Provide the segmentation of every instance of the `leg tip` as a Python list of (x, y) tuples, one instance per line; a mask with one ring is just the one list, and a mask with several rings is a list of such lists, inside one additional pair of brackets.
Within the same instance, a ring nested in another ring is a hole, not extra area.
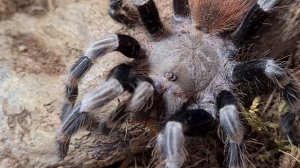
[(243, 146), (239, 144), (235, 143), (229, 143), (228, 148), (228, 154), (229, 158), (228, 163), (228, 167), (233, 168), (237, 168), (248, 167), (246, 162), (248, 161), (248, 160), (244, 154), (243, 150)]
[(282, 129), (284, 135), (290, 142), (292, 144), (296, 146), (300, 146), (300, 136), (298, 132), (294, 126), (294, 123), (296, 118), (296, 114), (292, 112), (286, 112), (282, 117), (280, 125)]
[(64, 159), (66, 156), (69, 148), (70, 142), (70, 136), (65, 136), (62, 135), (58, 136), (58, 137), (56, 141), (56, 150), (57, 156), (58, 156), (60, 160), (64, 160)]
[(108, 127), (107, 122), (108, 121), (102, 121), (104, 122), (100, 122), (99, 125), (99, 130), (101, 134), (108, 136), (112, 130), (112, 129)]

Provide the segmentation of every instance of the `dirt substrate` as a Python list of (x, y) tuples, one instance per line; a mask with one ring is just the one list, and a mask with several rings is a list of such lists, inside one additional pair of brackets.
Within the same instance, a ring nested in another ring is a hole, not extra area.
[[(151, 158), (151, 145), (144, 147), (156, 132), (158, 128), (147, 123), (138, 123), (124, 124), (120, 130), (112, 133), (110, 137), (104, 136), (96, 131), (83, 131), (73, 138), (68, 156), (65, 161), (59, 163), (55, 153), (55, 133), (60, 124), (59, 114), (64, 100), (64, 87), (63, 83), (70, 66), (77, 60), (84, 49), (92, 42), (109, 33), (121, 33), (128, 34), (143, 42), (148, 40), (142, 28), (138, 27), (128, 28), (114, 22), (107, 14), (108, 0), (68, 0), (64, 1), (54, 0), (0, 0), (0, 125), (0, 167), (61, 167), (104, 167), (110, 165), (128, 167), (138, 165), (135, 167), (145, 167)], [(247, 100), (249, 105), (241, 114), (247, 133), (245, 139), (249, 159), (259, 167), (299, 167), (300, 151), (282, 140), (278, 127), (281, 105), (279, 93), (273, 93), (274, 97), (265, 113), (262, 112), (270, 95), (263, 95), (261, 101), (259, 98)], [(271, 57), (288, 61), (287, 65), (294, 69), (293, 73), (299, 78), (300, 72), (296, 69), (300, 61), (300, 0), (288, 0), (281, 4), (265, 22), (264, 27), (257, 32), (254, 40), (255, 44), (251, 50), (253, 54), (246, 54), (256, 57)], [(189, 154), (186, 166), (197, 167), (222, 167), (224, 158), (222, 141), (215, 132), (208, 138), (196, 138), (188, 139)], [(103, 81), (111, 69), (116, 65), (122, 62), (131, 61), (116, 53), (112, 53), (100, 59), (84, 78), (80, 84), (80, 100), (82, 95)], [(170, 26), (171, 10), (171, 1), (160, 1), (156, 0), (163, 22)], [(118, 105), (120, 100), (115, 100), (98, 111), (98, 117), (105, 118)], [(248, 108), (252, 104), (252, 111), (261, 111), (252, 113)], [(121, 100), (126, 98), (126, 94)]]

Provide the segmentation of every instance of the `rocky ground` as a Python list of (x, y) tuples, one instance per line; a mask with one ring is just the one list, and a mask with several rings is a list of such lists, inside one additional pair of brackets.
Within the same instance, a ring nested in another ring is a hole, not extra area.
[[(130, 143), (141, 143), (151, 137), (152, 133), (146, 124), (131, 125), (127, 130), (132, 130), (131, 135), (124, 137), (124, 131), (117, 132), (110, 138), (99, 135), (91, 135), (89, 131), (84, 131), (75, 137), (71, 145), (70, 153), (65, 162), (59, 162), (55, 154), (55, 133), (60, 124), (59, 115), (63, 103), (64, 87), (63, 82), (69, 68), (79, 57), (84, 48), (97, 39), (109, 33), (117, 32), (132, 35), (140, 41), (148, 41), (142, 29), (138, 26), (130, 29), (114, 22), (107, 14), (108, 0), (67, 0), (63, 1), (55, 0), (0, 0), (0, 119), (0, 167), (56, 167), (60, 166), (71, 167), (97, 167), (104, 167), (112, 164), (127, 167), (136, 161), (143, 168), (143, 157), (151, 157), (147, 155), (136, 157), (132, 154), (137, 153), (141, 149), (131, 148), (139, 145), (132, 145), (128, 147), (129, 139), (133, 137), (137, 140)], [(271, 56), (277, 59), (284, 58), (290, 67), (295, 69), (294, 73), (299, 79), (300, 73), (296, 69), (300, 59), (300, 0), (282, 2), (272, 16), (267, 19), (266, 26), (258, 32), (255, 40), (256, 44), (253, 48), (256, 58), (261, 54)], [(278, 144), (263, 146), (276, 137), (271, 136), (275, 134), (261, 134), (252, 132), (248, 138), (250, 150), (249, 158), (262, 167), (266, 165), (289, 167), (297, 166), (296, 160), (300, 158), (299, 150), (292, 148), (280, 148)], [(85, 93), (99, 83), (103, 82), (110, 69), (119, 63), (129, 61), (116, 52), (98, 61), (84, 78), (80, 86), (80, 93)], [(195, 146), (206, 151), (190, 151), (197, 154), (189, 156), (189, 165), (212, 167), (217, 167), (218, 160), (222, 160), (222, 151), (212, 150), (213, 146), (220, 146), (218, 140), (209, 143), (205, 141), (200, 144), (194, 143), (200, 140), (191, 139), (191, 146)], [(170, 0), (164, 2), (156, 0), (162, 18), (166, 24), (170, 24), (171, 10)], [(118, 99), (105, 107), (101, 115), (106, 116), (118, 103)], [(279, 100), (275, 98), (267, 114), (273, 109), (277, 109)], [(259, 108), (264, 109), (265, 103), (261, 100)], [(262, 120), (268, 120), (270, 116), (263, 115)], [(251, 146), (251, 142), (259, 144)], [(129, 155), (128, 150), (134, 153)], [(270, 22), (274, 26), (268, 26)], [(264, 137), (262, 140), (256, 137)]]

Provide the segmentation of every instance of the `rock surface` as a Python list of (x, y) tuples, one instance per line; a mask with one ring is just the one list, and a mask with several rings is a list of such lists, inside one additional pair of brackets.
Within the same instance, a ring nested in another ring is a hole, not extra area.
[[(78, 59), (84, 48), (94, 41), (109, 33), (123, 33), (131, 35), (144, 42), (146, 37), (141, 28), (137, 28), (129, 29), (121, 25), (114, 22), (107, 14), (108, 0), (92, 0), (88, 1), (82, 0), (69, 0), (65, 1), (51, 0), (32, 0), (28, 1), (18, 0), (0, 0), (0, 49), (1, 53), (0, 60), (1, 65), (0, 70), (0, 161), (0, 167), (43, 167), (57, 162), (57, 158), (55, 154), (55, 133), (60, 124), (59, 115), (63, 103), (64, 87), (63, 83), (67, 72), (71, 65)], [(129, 61), (117, 53), (112, 53), (98, 61), (86, 76), (80, 86), (80, 95), (82, 95), (95, 86), (103, 82), (109, 71), (118, 63)], [(114, 102), (108, 109), (115, 107)], [(166, 11), (160, 14), (166, 16)], [(71, 148), (74, 148), (72, 143)]]

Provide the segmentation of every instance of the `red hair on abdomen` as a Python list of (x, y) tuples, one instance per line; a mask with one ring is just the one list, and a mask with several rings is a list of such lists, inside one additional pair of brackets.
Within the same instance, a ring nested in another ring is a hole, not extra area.
[(238, 23), (243, 19), (244, 15), (248, 12), (255, 1), (253, 0), (190, 0), (191, 12), (192, 18), (196, 28), (205, 32), (210, 33), (217, 34), (231, 29), (237, 26)]

